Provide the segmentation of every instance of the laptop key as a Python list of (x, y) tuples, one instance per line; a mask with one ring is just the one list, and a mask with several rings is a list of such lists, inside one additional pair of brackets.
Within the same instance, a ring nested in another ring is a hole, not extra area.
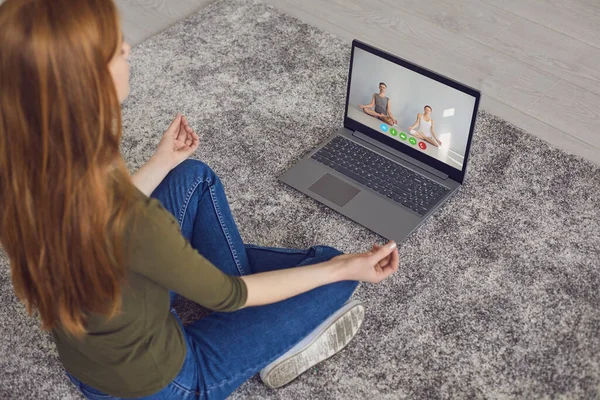
[(330, 158), (334, 156), (330, 153), (326, 151), (321, 151), (319, 152), (321, 156), (325, 157), (330, 159)]
[(402, 188), (398, 186), (394, 186), (393, 189), (394, 192), (401, 195), (408, 195), (407, 191), (406, 191)]
[(368, 183), (368, 181), (359, 175), (344, 167), (339, 167), (339, 166), (335, 168), (335, 169), (345, 175), (358, 182), (362, 184), (364, 184)]

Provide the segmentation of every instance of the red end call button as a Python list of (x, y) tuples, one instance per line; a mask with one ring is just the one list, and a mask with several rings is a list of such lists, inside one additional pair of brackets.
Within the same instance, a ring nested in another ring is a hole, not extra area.
[(423, 141), (419, 142), (418, 146), (423, 150), (425, 150), (427, 147), (425, 143), (426, 142), (421, 142)]

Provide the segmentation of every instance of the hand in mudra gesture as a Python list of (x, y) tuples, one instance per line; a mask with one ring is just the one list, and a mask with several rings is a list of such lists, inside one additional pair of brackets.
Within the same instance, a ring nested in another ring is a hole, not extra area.
[(154, 158), (167, 165), (172, 169), (183, 161), (190, 157), (199, 147), (199, 138), (189, 124), (185, 116), (179, 113), (177, 115), (163, 135), (158, 145)]
[(330, 261), (338, 264), (346, 280), (353, 280), (374, 283), (378, 283), (389, 277), (399, 269), (399, 258), (396, 243), (391, 241), (383, 245), (374, 244), (370, 252), (351, 254), (345, 254), (335, 257)]

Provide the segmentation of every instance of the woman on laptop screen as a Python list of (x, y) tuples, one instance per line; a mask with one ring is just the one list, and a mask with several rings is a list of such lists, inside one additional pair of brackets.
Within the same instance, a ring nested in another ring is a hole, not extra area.
[(442, 146), (442, 143), (437, 137), (434, 130), (434, 122), (431, 117), (432, 109), (429, 105), (425, 105), (423, 113), (418, 113), (417, 118), (415, 122), (412, 126), (408, 128), (410, 134), (422, 140), (424, 140), (436, 147)]

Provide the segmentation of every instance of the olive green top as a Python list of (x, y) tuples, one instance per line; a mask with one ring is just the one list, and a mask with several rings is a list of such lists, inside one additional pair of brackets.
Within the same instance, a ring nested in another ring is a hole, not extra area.
[(87, 334), (81, 339), (74, 338), (60, 328), (53, 329), (53, 334), (60, 358), (67, 370), (79, 380), (101, 391), (116, 397), (142, 397), (155, 393), (169, 384), (180, 372), (186, 353), (186, 345), (181, 326), (170, 310), (169, 289), (207, 308), (217, 311), (233, 311), (243, 307), (247, 298), (247, 287), (241, 278), (224, 274), (196, 251), (182, 235), (176, 220), (157, 200), (148, 198), (139, 192), (143, 205), (131, 220), (126, 237), (128, 251), (126, 261), (127, 278), (122, 287), (122, 312), (111, 320), (101, 315), (90, 315), (86, 321)]

